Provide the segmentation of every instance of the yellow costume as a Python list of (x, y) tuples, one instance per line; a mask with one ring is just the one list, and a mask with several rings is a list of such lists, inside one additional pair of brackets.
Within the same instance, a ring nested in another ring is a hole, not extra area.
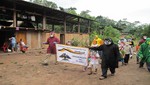
[(98, 35), (95, 35), (95, 37), (93, 41), (92, 42), (91, 46), (99, 46), (103, 44), (103, 40), (98, 37)]

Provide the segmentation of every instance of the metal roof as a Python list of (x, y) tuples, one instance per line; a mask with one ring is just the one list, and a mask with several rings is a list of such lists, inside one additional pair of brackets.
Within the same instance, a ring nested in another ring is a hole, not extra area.
[[(79, 16), (68, 13), (58, 10), (50, 8), (36, 4), (21, 0), (0, 0), (0, 7), (12, 9), (12, 10), (16, 9), (16, 11), (18, 11), (30, 14), (42, 16), (45, 14), (47, 18), (47, 23), (50, 24), (64, 24), (64, 19), (66, 18), (67, 25), (69, 23), (76, 24), (78, 23), (78, 19), (81, 19), (80, 24), (81, 22), (81, 24), (86, 22), (88, 21), (92, 21), (94, 20), (89, 19)], [(39, 21), (41, 21), (40, 19), (39, 17)]]

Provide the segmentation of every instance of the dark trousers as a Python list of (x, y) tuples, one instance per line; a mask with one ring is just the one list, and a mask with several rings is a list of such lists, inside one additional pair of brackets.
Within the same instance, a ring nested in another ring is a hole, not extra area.
[(140, 57), (136, 56), (137, 63), (139, 63), (139, 58)]
[(150, 73), (150, 63), (146, 63), (147, 68)]
[(139, 66), (140, 68), (144, 66), (144, 62), (140, 61)]
[[(107, 77), (107, 72), (108, 68), (102, 68), (102, 75), (103, 77)], [(115, 73), (115, 68), (109, 68), (109, 69), (112, 75), (113, 74)]]
[(124, 61), (124, 63), (128, 63), (129, 59), (129, 54), (125, 54)]
[(103, 55), (103, 52), (102, 51), (98, 51), (98, 52), (100, 56), (100, 59)]

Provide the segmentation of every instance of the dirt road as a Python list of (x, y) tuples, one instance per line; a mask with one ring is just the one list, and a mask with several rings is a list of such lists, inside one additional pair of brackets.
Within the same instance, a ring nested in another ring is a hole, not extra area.
[[(121, 66), (121, 62), (120, 65), (120, 66), (116, 71), (116, 72), (115, 76), (107, 76), (109, 77), (107, 79), (103, 80), (99, 80), (99, 77), (101, 73), (101, 71), (99, 68), (97, 74), (87, 75), (88, 73), (88, 71), (84, 72), (82, 70), (82, 66), (64, 63), (58, 63), (56, 66), (54, 63), (54, 56), (51, 56), (49, 59), (49, 65), (47, 66), (43, 66), (41, 63), (41, 62), (46, 56), (44, 52), (45, 51), (33, 51), (35, 52), (30, 52), (23, 54), (24, 53), (4, 54), (0, 54), (0, 85), (150, 85), (150, 75), (145, 66), (145, 69), (140, 69), (136, 63), (134, 58), (129, 60), (129, 65), (125, 66)], [(109, 71), (108, 75), (111, 73)]]

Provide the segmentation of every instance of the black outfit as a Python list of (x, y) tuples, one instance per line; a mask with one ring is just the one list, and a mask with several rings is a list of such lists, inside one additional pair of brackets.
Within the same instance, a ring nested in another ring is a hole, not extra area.
[(126, 63), (128, 63), (130, 54), (125, 54), (124, 63), (128, 64)]
[(98, 47), (90, 47), (90, 49), (94, 50), (103, 51), (102, 61), (101, 66), (102, 72), (102, 76), (106, 78), (107, 77), (107, 73), (108, 67), (113, 75), (115, 72), (115, 68), (118, 68), (118, 60), (120, 56), (120, 54), (119, 50), (118, 45), (114, 44), (112, 40), (111, 39), (111, 44), (110, 45), (106, 45), (104, 44)]
[(130, 45), (132, 49), (134, 46), (134, 42), (132, 40)]

